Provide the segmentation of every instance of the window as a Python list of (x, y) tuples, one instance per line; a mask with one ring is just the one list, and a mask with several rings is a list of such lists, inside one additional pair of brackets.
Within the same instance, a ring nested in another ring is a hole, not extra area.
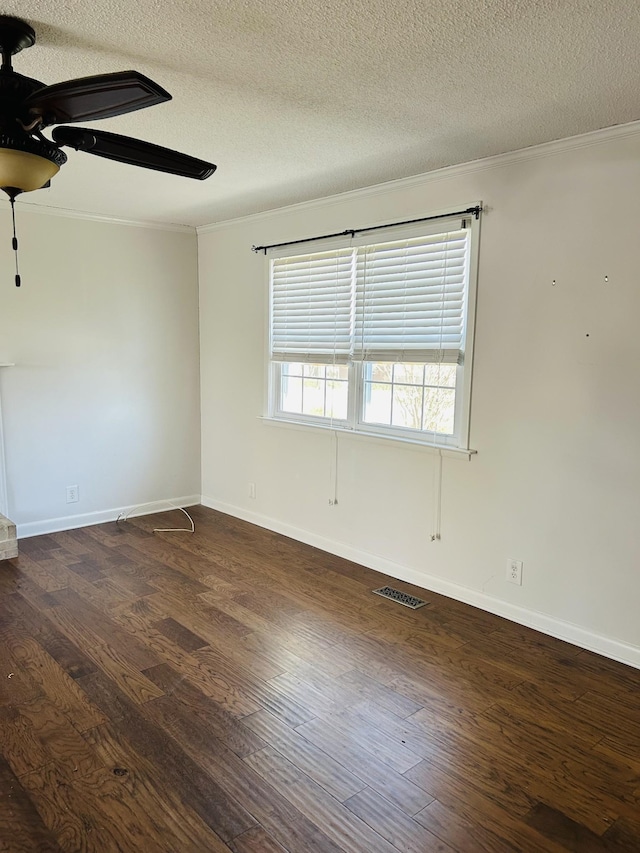
[(474, 260), (477, 249), (478, 222), (473, 218), (459, 219), (390, 228), (365, 237), (343, 238), (308, 244), (306, 253), (288, 248), (270, 257), (270, 358), (269, 417), (278, 419), (467, 449), (471, 366), (471, 352), (475, 296)]

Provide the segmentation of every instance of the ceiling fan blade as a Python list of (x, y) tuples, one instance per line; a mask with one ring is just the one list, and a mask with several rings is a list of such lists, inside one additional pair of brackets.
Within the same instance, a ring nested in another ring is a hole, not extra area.
[(211, 176), (217, 168), (214, 164), (150, 143), (117, 134), (81, 128), (61, 127), (54, 129), (52, 135), (56, 143), (113, 160), (194, 179), (203, 180)]
[(135, 71), (125, 71), (73, 79), (41, 88), (26, 98), (24, 105), (31, 116), (42, 116), (44, 125), (104, 119), (147, 107), (170, 100), (171, 95), (149, 78)]

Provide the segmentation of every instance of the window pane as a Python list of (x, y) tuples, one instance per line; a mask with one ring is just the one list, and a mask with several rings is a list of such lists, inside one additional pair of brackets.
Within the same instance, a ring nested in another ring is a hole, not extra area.
[(324, 416), (325, 410), (325, 402), (324, 398), (325, 384), (324, 380), (304, 378), (303, 383), (303, 406), (302, 411), (304, 415)]
[(283, 363), (281, 366), (282, 375), (295, 376), (302, 376), (303, 372), (303, 367), (302, 363)]
[(349, 370), (346, 365), (332, 365), (309, 363), (282, 363), (280, 367), (281, 380), (280, 385), (280, 411), (325, 419), (348, 420), (348, 386)]
[(404, 383), (418, 385), (422, 386), (424, 373), (424, 364), (412, 364), (404, 363), (394, 365), (393, 378), (394, 382), (399, 383)]
[(321, 364), (311, 363), (305, 363), (304, 366), (304, 377), (324, 378), (325, 372), (325, 365)]
[(391, 420), (392, 385), (388, 384), (380, 384), (365, 382), (365, 388), (364, 421), (370, 423), (376, 423), (390, 426)]
[(301, 413), (302, 409), (302, 378), (287, 376), (284, 372), (282, 376), (281, 393), (281, 407), (282, 411), (294, 413)]
[(390, 363), (370, 363), (366, 365), (367, 374), (367, 378), (376, 382), (389, 382), (392, 380), (394, 364)]
[(345, 381), (327, 381), (326, 407), (325, 416), (343, 420), (347, 420), (348, 400), (348, 383)]
[(422, 421), (422, 402), (423, 390), (422, 386), (393, 385), (393, 410), (392, 425), (402, 427), (414, 429), (420, 429)]
[(452, 434), (454, 430), (455, 391), (451, 389), (433, 388), (426, 388), (424, 410), (423, 429), (439, 433)]
[[(406, 363), (391, 364), (385, 363), (370, 363), (364, 365), (364, 391), (365, 395), (363, 421), (367, 423), (398, 427), (404, 429), (433, 432), (447, 435), (453, 433), (454, 421), (456, 365), (442, 364), (437, 365)], [(370, 381), (375, 377), (385, 377), (386, 381)]]
[(430, 385), (454, 387), (456, 383), (456, 364), (427, 364), (425, 367), (425, 384)]
[(347, 365), (335, 364), (337, 365), (326, 365), (326, 375), (328, 379), (348, 380), (348, 369)]

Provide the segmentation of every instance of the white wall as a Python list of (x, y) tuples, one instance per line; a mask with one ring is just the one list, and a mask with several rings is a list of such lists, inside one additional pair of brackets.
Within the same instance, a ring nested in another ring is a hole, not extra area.
[[(640, 128), (632, 126), (500, 158), (205, 229), (199, 238), (202, 405), (202, 485), (205, 503), (407, 579), (640, 666), (639, 578), (637, 532), (640, 515), (640, 400), (638, 370), (640, 363), (640, 243), (636, 193), (640, 182)], [(415, 217), (480, 201), (485, 205), (482, 227), (471, 437), (477, 455), (470, 460), (444, 458), (442, 540), (432, 544), (434, 453), (358, 437), (340, 437), (339, 505), (330, 507), (331, 438), (325, 433), (268, 425), (258, 419), (264, 408), (266, 305), (265, 256), (252, 254), (250, 246)], [(524, 585), (519, 588), (504, 581), (507, 557), (524, 560)], [(248, 499), (248, 482), (256, 482), (257, 499)]]
[[(4, 209), (0, 218), (0, 362), (15, 362), (16, 367), (0, 369), (0, 386), (4, 423), (8, 508), (21, 536), (115, 518), (114, 510), (152, 501), (200, 494), (197, 250), (195, 233), (165, 230), (33, 213), (17, 202), (22, 288), (14, 287), (10, 216)], [(79, 485), (79, 503), (66, 504), (66, 486)]]

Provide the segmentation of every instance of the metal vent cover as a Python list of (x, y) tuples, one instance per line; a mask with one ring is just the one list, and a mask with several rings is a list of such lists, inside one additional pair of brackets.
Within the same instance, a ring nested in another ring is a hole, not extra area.
[(388, 586), (386, 586), (381, 588), (373, 590), (374, 593), (401, 604), (414, 610), (426, 605), (428, 602), (419, 598)]

